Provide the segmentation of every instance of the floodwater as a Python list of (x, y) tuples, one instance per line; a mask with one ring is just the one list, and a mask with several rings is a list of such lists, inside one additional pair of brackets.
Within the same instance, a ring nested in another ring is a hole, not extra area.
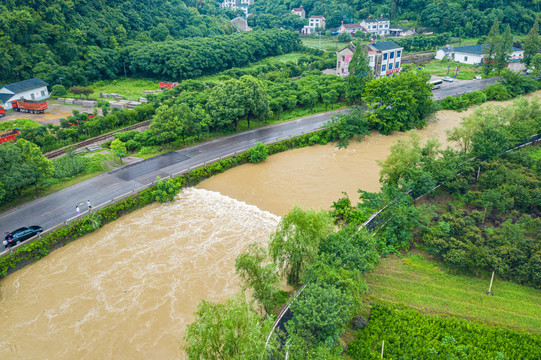
[[(334, 144), (320, 145), (302, 148), (276, 154), (257, 164), (247, 164), (234, 168), (200, 183), (197, 187), (215, 191), (256, 206), (261, 209), (283, 217), (296, 203), (305, 208), (330, 209), (332, 203), (343, 196), (342, 192), (346, 192), (354, 204), (358, 198), (357, 189), (373, 192), (380, 190), (378, 161), (384, 161), (389, 154), (391, 145), (399, 139), (408, 137), (408, 133), (397, 133), (387, 136), (372, 131), (371, 136), (367, 136), (361, 142), (351, 141), (347, 148), (340, 149)], [(437, 138), (442, 145), (447, 145), (446, 132), (459, 124), (461, 118), (469, 114), (472, 110), (461, 112), (448, 111), (439, 111), (435, 119), (424, 128), (417, 131), (422, 141), (431, 138)]]
[(254, 241), (266, 242), (280, 220), (277, 216), (214, 192), (198, 189), (186, 189), (174, 203), (148, 206), (124, 217), (54, 252), (36, 263), (10, 275), (1, 281), (0, 294), (0, 359), (176, 359), (182, 357), (179, 346), (186, 327), (192, 321), (199, 302), (204, 299), (215, 302), (222, 302), (239, 290), (234, 268), (235, 257)]
[[(243, 165), (207, 180), (195, 188), (187, 189), (172, 203), (151, 205), (126, 216), (54, 252), (45, 258), (10, 275), (0, 281), (0, 359), (174, 359), (183, 358), (180, 346), (186, 327), (193, 319), (198, 304), (202, 299), (220, 303), (239, 290), (234, 268), (235, 257), (251, 243), (257, 241), (265, 243), (283, 215), (295, 204), (307, 207), (327, 209), (346, 191), (354, 202), (358, 187), (370, 191), (379, 191), (379, 168), (376, 161), (386, 159), (391, 145), (406, 134), (383, 136), (374, 133), (361, 142), (353, 142), (345, 149), (338, 149), (333, 145), (309, 147), (274, 155), (262, 163)], [(435, 137), (445, 144), (445, 131), (457, 125), (472, 110), (460, 113), (444, 111), (437, 114), (438, 120), (418, 132), (422, 139)]]

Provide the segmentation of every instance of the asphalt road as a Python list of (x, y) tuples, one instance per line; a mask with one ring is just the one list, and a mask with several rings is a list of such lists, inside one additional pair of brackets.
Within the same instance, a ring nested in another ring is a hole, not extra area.
[[(25, 226), (38, 225), (46, 229), (54, 226), (76, 215), (75, 206), (80, 203), (81, 211), (85, 211), (87, 199), (96, 206), (154, 181), (157, 176), (164, 177), (192, 168), (200, 166), (219, 157), (246, 150), (253, 146), (257, 141), (268, 142), (313, 131), (319, 128), (335, 114), (346, 112), (348, 110), (339, 110), (305, 117), (292, 121), (273, 125), (218, 139), (132, 164), (109, 172), (44, 197), (25, 204), (4, 213), (0, 215), (0, 234)], [(485, 80), (455, 81), (451, 83), (444, 83), (440, 89), (433, 91), (435, 101), (450, 96), (455, 96), (463, 93), (482, 89), (491, 84), (495, 83), (496, 79)], [(5, 250), (0, 242), (0, 251)]]
[[(347, 110), (337, 110), (330, 112), (308, 116), (292, 121), (273, 125), (218, 139), (142, 161), (114, 170), (44, 197), (25, 204), (4, 213), (0, 215), (0, 235), (23, 226), (38, 225), (46, 229), (54, 226), (76, 215), (75, 205), (82, 203), (80, 207), (81, 211), (87, 211), (86, 203), (88, 199), (94, 207), (150, 183), (158, 176), (162, 178), (192, 168), (197, 167), (211, 160), (237, 152), (245, 151), (254, 145), (256, 141), (269, 142), (314, 131), (319, 128), (335, 114), (347, 112)], [(0, 241), (0, 251), (4, 250)]]
[(434, 90), (433, 91), (434, 100), (441, 100), (447, 97), (452, 96), (457, 96), (465, 93), (484, 89), (488, 86), (496, 83), (498, 79), (496, 78), (488, 78), (490, 79), (472, 80), (456, 80), (455, 78), (453, 82), (446, 82), (444, 81), (440, 89)]

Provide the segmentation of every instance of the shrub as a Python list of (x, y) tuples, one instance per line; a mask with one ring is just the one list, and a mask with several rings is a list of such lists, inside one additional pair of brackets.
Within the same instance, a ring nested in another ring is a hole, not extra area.
[(55, 84), (57, 85), (53, 85), (52, 90), (50, 95), (54, 97), (61, 97), (66, 95), (67, 94), (67, 90), (66, 89), (63, 85), (59, 84)]
[(85, 172), (86, 168), (86, 163), (84, 158), (72, 155), (68, 155), (52, 160), (54, 170), (53, 178), (60, 179), (69, 178), (74, 176)]
[(248, 151), (249, 161), (253, 163), (257, 163), (265, 160), (269, 155), (269, 150), (267, 146), (261, 142), (257, 142), (254, 147), (250, 148)]

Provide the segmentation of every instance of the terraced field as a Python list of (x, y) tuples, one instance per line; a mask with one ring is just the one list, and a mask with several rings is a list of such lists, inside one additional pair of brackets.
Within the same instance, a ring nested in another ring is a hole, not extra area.
[(401, 258), (394, 256), (387, 259), (383, 259), (376, 269), (365, 277), (369, 286), (369, 299), (381, 299), (408, 305), (430, 314), (451, 315), (492, 325), (502, 326), (541, 334), (541, 291), (501, 280), (495, 279), (493, 287), (494, 296), (487, 296), (486, 292), (491, 278), (478, 278), (451, 274), (445, 270), (443, 266), (422, 253), (415, 253), (407, 257)]

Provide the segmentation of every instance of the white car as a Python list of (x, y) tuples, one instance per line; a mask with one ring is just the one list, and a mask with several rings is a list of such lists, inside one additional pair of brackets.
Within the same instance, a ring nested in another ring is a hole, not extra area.
[(446, 76), (441, 79), (444, 81), (449, 82), (453, 82), (454, 80), (454, 79), (448, 76)]

